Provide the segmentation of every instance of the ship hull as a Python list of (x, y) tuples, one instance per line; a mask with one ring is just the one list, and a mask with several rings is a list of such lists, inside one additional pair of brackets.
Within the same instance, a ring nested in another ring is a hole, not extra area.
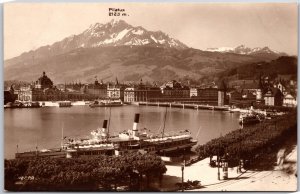
[(114, 149), (116, 148), (100, 149), (95, 148), (89, 149), (84, 149), (78, 148), (80, 149), (66, 150), (51, 150), (46, 152), (36, 151), (27, 152), (21, 153), (16, 153), (15, 156), (16, 159), (27, 158), (27, 159), (34, 158), (67, 158), (88, 157), (100, 155), (122, 155), (127, 153), (136, 152), (140, 152), (153, 153), (161, 156), (165, 156), (169, 154), (184, 152), (186, 151), (190, 151), (193, 146), (197, 144), (197, 143), (198, 142), (195, 141), (191, 142), (187, 142), (181, 145), (173, 146), (169, 146), (162, 148), (163, 147), (152, 146), (153, 148), (152, 150), (148, 150), (149, 146), (145, 147), (141, 145), (136, 146), (137, 148), (132, 147), (131, 149)]
[(91, 104), (89, 105), (91, 108), (100, 107), (119, 107), (124, 105), (122, 104)]

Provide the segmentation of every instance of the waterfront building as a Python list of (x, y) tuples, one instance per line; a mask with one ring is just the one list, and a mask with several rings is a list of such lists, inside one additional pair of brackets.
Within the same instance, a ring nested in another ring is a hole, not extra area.
[(164, 84), (163, 86), (165, 87), (174, 88), (179, 88), (183, 86), (178, 82), (175, 80), (171, 80), (173, 81), (170, 81)]
[(250, 92), (254, 95), (256, 95), (259, 90), (262, 90), (263, 86), (262, 85), (262, 80), (237, 80), (231, 83), (231, 87), (241, 92), (242, 91), (246, 91)]
[(227, 100), (226, 96), (227, 90), (228, 86), (227, 88), (227, 82), (226, 84), (225, 80), (221, 80), (223, 81), (219, 82), (218, 87), (218, 106), (224, 106), (225, 102), (227, 105)]
[(67, 98), (66, 94), (55, 87), (51, 88), (49, 88), (41, 89), (33, 88), (31, 93), (32, 95), (32, 101), (53, 101), (66, 100)]
[(218, 92), (218, 106), (223, 106), (225, 101), (225, 92), (220, 90)]
[(147, 86), (143, 85), (140, 85), (142, 84), (131, 87), (125, 88), (124, 93), (124, 102), (129, 102), (127, 103), (134, 102), (142, 102), (151, 101), (153, 100), (161, 97), (161, 93), (160, 88), (156, 87)]
[(28, 86), (21, 86), (18, 92), (18, 100), (21, 101), (33, 101), (32, 98), (32, 93), (33, 93), (32, 89), (33, 89), (31, 85), (26, 85)]
[(283, 95), (279, 89), (277, 88), (269, 88), (267, 92), (264, 95), (264, 97), (265, 105), (270, 106), (282, 106), (283, 104)]
[(78, 91), (74, 90), (75, 91), (70, 91), (62, 92), (62, 98), (59, 99), (62, 100), (77, 101), (89, 100), (93, 100), (93, 98), (92, 98), (88, 95), (84, 94), (82, 91)]
[[(85, 85), (80, 82), (79, 83), (75, 82), (77, 83), (71, 83), (65, 84), (64, 89), (64, 91), (82, 91), (82, 90), (84, 86)], [(61, 88), (57, 88), (60, 89), (61, 91)]]
[(125, 86), (121, 85), (117, 83), (118, 84), (112, 85), (108, 85), (107, 90), (107, 97), (110, 99), (121, 99), (123, 102), (124, 98), (124, 94)]
[(294, 97), (296, 96), (289, 93), (288, 92), (285, 96), (284, 94), (283, 105), (283, 106), (292, 107), (296, 107), (297, 105), (297, 97)]
[(190, 88), (190, 97), (192, 98), (193, 97), (197, 97), (198, 95), (198, 88)]
[(230, 92), (229, 93), (229, 104), (232, 105), (252, 106), (257, 102), (256, 99), (256, 95), (255, 95), (251, 92), (246, 90), (238, 91), (239, 90), (235, 90)]
[(135, 100), (135, 94), (134, 92), (135, 88), (133, 87), (127, 87), (129, 88), (125, 88), (124, 93), (124, 102), (129, 103), (134, 102)]
[(32, 86), (25, 86), (20, 88), (18, 96), (18, 100), (23, 101), (51, 101), (66, 100), (67, 98), (65, 94), (61, 91), (56, 88), (48, 88), (44, 89), (32, 88)]
[(43, 74), (39, 79), (38, 77), (38, 79), (35, 83), (35, 88), (38, 89), (52, 88), (53, 87), (53, 83), (51, 79), (49, 78), (48, 77), (44, 71)]
[(89, 99), (104, 99), (108, 97), (108, 94), (107, 85), (105, 84), (101, 81), (101, 83), (100, 84), (96, 78), (94, 84), (90, 84), (83, 86), (83, 93), (87, 95)]
[(148, 86), (147, 88), (146, 95), (147, 97), (147, 101), (154, 101), (154, 99), (161, 98), (162, 94), (160, 88), (158, 87), (153, 86), (152, 88), (152, 86)]
[(278, 88), (281, 92), (284, 96), (285, 95), (287, 94), (285, 83), (282, 82), (284, 81), (279, 80), (281, 81), (276, 81), (273, 86), (275, 87), (273, 88)]
[(168, 82), (162, 86), (161, 85), (161, 89), (162, 97), (165, 98), (172, 98), (176, 99), (181, 98), (190, 98), (190, 88), (186, 86), (181, 85), (180, 83), (175, 80), (171, 80), (173, 81)]
[[(219, 97), (219, 93), (217, 92), (220, 90), (214, 87), (215, 88), (191, 88), (190, 91), (190, 101), (195, 102), (208, 104), (217, 105), (218, 103)], [(222, 101), (224, 104), (225, 95), (226, 93), (223, 91), (221, 95), (223, 96)]]
[(164, 88), (163, 92), (162, 94), (163, 98), (190, 98), (190, 90), (187, 86), (183, 86), (180, 88), (172, 88), (168, 87)]
[(143, 87), (137, 87), (135, 88), (134, 97), (136, 102), (143, 102), (147, 101), (147, 90), (148, 92), (147, 88)]
[(261, 103), (262, 99), (263, 101), (262, 96), (262, 90), (260, 89), (258, 89), (256, 93), (256, 101), (257, 103)]
[(47, 76), (45, 72), (43, 72), (43, 74), (37, 81), (30, 85), (21, 86), (18, 92), (18, 100), (23, 101), (52, 101), (65, 100), (67, 99), (67, 95), (65, 93), (54, 86), (52, 80)]
[(201, 101), (208, 102), (218, 102), (218, 89), (216, 88), (207, 88), (203, 89), (199, 89), (198, 91), (198, 94), (197, 99)]
[(4, 104), (6, 104), (10, 102), (12, 103), (16, 100), (18, 96), (15, 94), (15, 91), (12, 85), (9, 90), (5, 90), (4, 93)]

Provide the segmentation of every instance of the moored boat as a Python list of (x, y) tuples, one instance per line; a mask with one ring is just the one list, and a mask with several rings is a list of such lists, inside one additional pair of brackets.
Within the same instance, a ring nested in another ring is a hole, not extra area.
[(116, 107), (123, 106), (123, 102), (120, 100), (96, 100), (91, 104), (88, 105), (92, 108), (97, 107)]
[(247, 114), (241, 114), (239, 118), (239, 123), (242, 125), (247, 125), (259, 123), (261, 120), (261, 119), (258, 114), (249, 113)]
[(71, 101), (59, 101), (58, 103), (59, 107), (71, 107), (72, 105)]
[(29, 102), (23, 102), (17, 101), (13, 103), (10, 103), (12, 102), (6, 104), (5, 106), (4, 104), (4, 108), (39, 108), (41, 107), (39, 103), (37, 102), (27, 101)]

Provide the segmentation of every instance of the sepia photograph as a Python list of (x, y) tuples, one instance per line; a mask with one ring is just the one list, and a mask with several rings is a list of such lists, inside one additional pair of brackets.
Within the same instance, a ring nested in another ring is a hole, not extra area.
[(4, 125), (3, 130), (4, 190), (10, 192), (96, 192), (142, 192), (263, 191), (297, 191), (297, 75), (298, 53), (298, 3), (249, 3), (243, 2), (237, 3), (187, 3), (111, 3), (89, 2), (23, 3), (11, 2), (3, 4), (3, 45)]

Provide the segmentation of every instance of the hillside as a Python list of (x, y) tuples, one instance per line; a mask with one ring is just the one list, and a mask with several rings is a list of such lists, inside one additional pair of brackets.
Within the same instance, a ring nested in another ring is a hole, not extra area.
[(149, 81), (164, 81), (172, 79), (177, 79), (186, 77), (193, 80), (197, 80), (206, 75), (214, 75), (225, 70), (230, 69), (248, 63), (256, 62), (262, 59), (251, 56), (228, 53), (218, 53), (202, 51), (194, 49), (183, 49), (183, 50), (144, 46), (119, 46), (117, 47), (81, 48), (62, 54), (53, 56), (48, 58), (46, 57), (35, 59), (33, 63), (30, 59), (4, 68), (4, 75), (5, 80), (10, 80), (14, 79), (28, 81), (34, 81), (44, 70), (56, 82), (61, 83), (80, 80), (89, 82), (94, 80), (95, 76), (105, 81), (114, 80), (117, 76), (120, 81), (136, 81), (141, 79)]
[(96, 23), (79, 34), (70, 36), (60, 41), (39, 48), (33, 51), (26, 52), (16, 57), (9, 59), (4, 62), (4, 80), (10, 80), (35, 81), (44, 70), (55, 83), (61, 83), (77, 81), (85, 82), (89, 82), (93, 81), (95, 76), (104, 81), (111, 81), (117, 78), (121, 81), (136, 81), (142, 79), (149, 82), (156, 81), (160, 82), (172, 79), (197, 81), (203, 77), (209, 76), (214, 77), (219, 73), (246, 64), (262, 61), (266, 61), (274, 59), (278, 57), (278, 53), (272, 53), (269, 49), (265, 49), (259, 54), (245, 54), (230, 52), (217, 52), (203, 51), (191, 48), (179, 41), (160, 31), (148, 31), (140, 26), (134, 27), (122, 20), (117, 21), (113, 20), (105, 24)]
[(261, 75), (266, 75), (272, 77), (270, 78), (275, 78), (279, 75), (289, 75), (295, 79), (297, 78), (297, 57), (289, 56), (282, 56), (274, 60), (267, 62), (257, 62), (244, 65), (225, 71), (224, 72), (219, 74), (220, 77), (226, 77), (232, 80), (239, 79), (259, 79), (260, 74)]

